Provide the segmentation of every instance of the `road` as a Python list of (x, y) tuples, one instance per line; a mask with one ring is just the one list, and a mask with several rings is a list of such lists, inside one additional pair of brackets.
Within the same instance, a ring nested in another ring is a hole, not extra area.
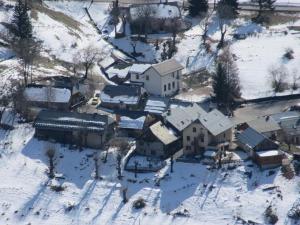
[[(175, 0), (119, 0), (119, 4), (125, 6), (127, 6), (135, 4), (158, 3), (173, 2), (178, 2), (180, 6), (181, 5), (188, 6), (188, 0), (181, 1)], [(275, 11), (282, 12), (300, 12), (300, 1), (299, 4), (288, 4), (290, 3), (284, 4), (280, 4), (276, 5), (275, 10)], [(239, 6), (240, 10), (251, 11), (256, 11), (258, 10), (258, 6), (250, 3), (240, 3)], [(115, 0), (93, 0), (93, 2), (104, 2), (109, 3), (117, 1)], [(210, 7), (213, 8), (214, 6), (214, 2), (213, 4), (211, 0)], [(216, 0), (217, 3), (218, 0)]]
[(264, 102), (260, 103), (255, 103), (247, 104), (242, 108), (237, 109), (234, 113), (234, 117), (232, 118), (235, 124), (237, 124), (253, 120), (260, 116), (263, 116), (278, 113), (283, 111), (289, 107), (297, 104), (300, 103), (300, 99), (292, 99), (294, 100), (273, 101)]

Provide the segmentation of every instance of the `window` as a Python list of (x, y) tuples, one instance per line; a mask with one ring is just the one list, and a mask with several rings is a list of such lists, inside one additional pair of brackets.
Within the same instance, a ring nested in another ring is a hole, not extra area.
[(166, 85), (164, 85), (164, 91), (166, 91), (167, 87), (166, 89)]
[(175, 89), (175, 82), (173, 80), (172, 84), (172, 88)]
[(226, 133), (223, 134), (224, 138), (226, 138)]
[(200, 134), (200, 140), (203, 144), (204, 142), (204, 134)]
[(168, 90), (171, 90), (171, 83), (169, 83), (168, 86)]
[(186, 150), (191, 150), (191, 146), (186, 146)]
[(146, 75), (146, 80), (149, 80), (149, 75)]
[(193, 131), (195, 134), (196, 130), (196, 127), (193, 127)]
[(136, 78), (138, 81), (139, 77), (139, 74), (136, 74)]
[(173, 72), (172, 75), (173, 79), (175, 76), (175, 72)]
[(190, 141), (190, 136), (188, 136), (186, 137), (187, 141)]

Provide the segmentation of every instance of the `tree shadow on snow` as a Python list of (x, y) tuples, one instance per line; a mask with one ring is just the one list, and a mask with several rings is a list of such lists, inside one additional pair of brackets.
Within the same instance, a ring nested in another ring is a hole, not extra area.
[[(43, 163), (48, 167), (49, 163), (49, 159), (46, 155), (46, 151), (50, 148), (55, 148), (54, 164), (55, 166), (54, 170), (58, 180), (62, 183), (66, 182), (71, 183), (82, 189), (88, 180), (92, 179), (91, 175), (94, 170), (94, 166), (93, 157), (94, 151), (88, 149), (81, 152), (78, 150), (71, 150), (57, 143), (51, 143), (43, 141), (40, 141), (34, 138), (32, 138), (24, 147), (22, 150), (22, 154), (27, 157), (35, 160), (39, 160)], [(45, 172), (45, 176), (47, 176), (46, 171)]]

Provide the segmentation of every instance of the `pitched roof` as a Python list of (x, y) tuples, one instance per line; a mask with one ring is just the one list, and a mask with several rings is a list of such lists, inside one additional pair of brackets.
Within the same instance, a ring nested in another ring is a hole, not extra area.
[(144, 111), (155, 114), (159, 114), (159, 115), (167, 111), (167, 109), (169, 105), (169, 99), (167, 98), (159, 97), (149, 96), (147, 100), (146, 105)]
[(142, 89), (140, 86), (128, 85), (117, 85), (119, 86), (113, 85), (106, 85), (102, 91), (100, 95), (101, 102), (118, 104), (122, 103), (130, 105), (130, 104), (134, 105), (138, 103), (143, 93)]
[(250, 127), (249, 127), (241, 133), (237, 135), (237, 140), (241, 143), (250, 147), (250, 148), (254, 148), (258, 145), (264, 140), (267, 139), (266, 137), (257, 131)]
[(167, 60), (157, 64), (152, 65), (152, 69), (153, 68), (157, 71), (160, 76), (164, 76), (170, 73), (180, 70), (184, 69), (184, 68), (179, 62), (172, 58), (172, 59)]
[(247, 122), (248, 126), (252, 127), (253, 128), (259, 132), (263, 133), (267, 132), (276, 131), (280, 130), (281, 128), (278, 123), (272, 117), (268, 116), (263, 116), (265, 117), (260, 117), (255, 120), (254, 120)]
[(165, 126), (163, 125), (161, 121), (160, 121), (150, 126), (151, 133), (152, 132), (163, 144), (167, 145), (177, 140), (178, 138), (171, 129), (169, 129)]
[(215, 136), (216, 136), (233, 127), (233, 123), (232, 122), (229, 118), (224, 115), (219, 111), (215, 109), (215, 110), (212, 111), (206, 114), (207, 115), (203, 114), (199, 117), (199, 119), (202, 124), (209, 132)]
[(129, 70), (129, 73), (136, 73), (141, 74), (146, 71), (150, 66), (151, 68), (151, 64), (133, 64)]
[(295, 111), (288, 111), (290, 112), (286, 112), (272, 115), (271, 117), (278, 122), (279, 126), (287, 133), (290, 135), (299, 135), (300, 133), (300, 113)]
[(144, 124), (146, 119), (146, 116), (143, 116), (136, 118), (129, 117), (125, 116), (121, 116), (120, 119), (119, 123), (119, 127), (125, 129), (131, 129), (142, 130), (144, 128)]
[(42, 110), (38, 115), (33, 125), (36, 128), (49, 130), (72, 131), (83, 131), (98, 132), (102, 132), (106, 127), (108, 125), (113, 123), (112, 119), (106, 115), (92, 114), (72, 112), (66, 112), (46, 110)]
[(166, 112), (163, 115), (166, 121), (168, 122), (175, 128), (180, 132), (182, 131), (198, 118), (202, 114), (207, 114), (202, 108), (195, 103), (191, 105), (186, 107), (181, 107), (171, 108)]

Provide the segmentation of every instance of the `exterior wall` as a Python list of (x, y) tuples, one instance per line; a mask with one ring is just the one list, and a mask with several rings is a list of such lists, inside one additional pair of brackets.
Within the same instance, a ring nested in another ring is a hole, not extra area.
[(231, 129), (233, 128), (229, 129), (226, 131), (216, 136), (215, 137), (211, 136), (212, 137), (211, 142), (214, 143), (230, 142), (232, 141), (233, 133), (233, 129)]
[[(205, 147), (207, 147), (210, 141), (210, 139), (208, 131), (199, 123), (194, 123), (189, 126), (183, 131), (183, 150), (185, 155), (190, 155), (200, 153), (200, 148), (202, 148), (204, 150)], [(201, 140), (200, 135), (203, 134), (203, 141)], [(193, 132), (194, 127), (196, 130), (196, 132)], [(188, 139), (189, 136), (189, 141)], [(196, 143), (195, 141), (196, 139)]]
[(283, 155), (272, 156), (264, 157), (260, 157), (256, 154), (254, 154), (254, 160), (259, 166), (263, 168), (267, 168), (279, 166), (282, 164)]
[[(213, 145), (224, 142), (231, 142), (232, 140), (233, 133), (233, 129), (229, 129), (226, 131), (222, 133), (217, 136), (213, 136), (201, 123), (197, 122), (192, 124), (186, 128), (183, 132), (183, 146), (184, 154), (189, 155), (194, 154), (198, 154), (205, 150), (208, 146)], [(202, 137), (201, 139), (201, 135), (203, 135)], [(195, 128), (195, 133), (194, 131)], [(189, 136), (189, 141), (188, 139)]]
[(137, 153), (148, 156), (163, 157), (165, 157), (164, 146), (161, 142), (155, 141), (146, 141), (139, 140), (136, 144), (136, 149)]
[[(162, 77), (161, 90), (162, 88), (162, 96), (171, 96), (178, 92), (180, 90), (181, 86), (181, 79), (182, 71), (180, 70), (181, 71), (176, 71), (172, 73), (166, 75)], [(166, 90), (165, 92), (165, 88), (166, 86)]]
[(144, 72), (144, 73), (139, 75), (135, 73), (131, 73), (130, 78), (131, 82), (142, 83), (144, 84), (144, 88), (146, 89), (148, 93), (153, 95), (165, 97), (163, 96), (169, 96), (173, 95), (181, 89), (181, 83), (182, 71), (177, 71), (173, 73), (168, 74), (164, 76), (160, 76), (154, 69), (150, 67), (149, 69)]

